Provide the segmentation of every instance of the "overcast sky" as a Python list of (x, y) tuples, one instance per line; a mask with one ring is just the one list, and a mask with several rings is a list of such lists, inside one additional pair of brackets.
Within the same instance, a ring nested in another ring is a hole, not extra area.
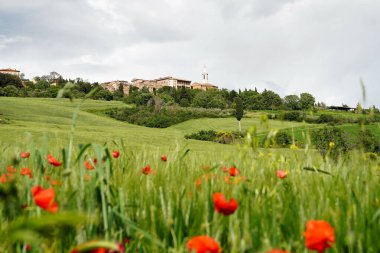
[(366, 106), (375, 105), (380, 108), (380, 0), (154, 0), (0, 0), (0, 68), (10, 67), (19, 69), (29, 78), (55, 71), (67, 78), (81, 77), (90, 81), (130, 80), (136, 77), (148, 79), (169, 75), (200, 82), (203, 65), (207, 66), (210, 82), (224, 88), (232, 89), (257, 88), (261, 92), (264, 88), (273, 90), (282, 96), (304, 92), (312, 93), (318, 101), (339, 105), (343, 103), (353, 106), (363, 101), (359, 78), (364, 80), (367, 92)]

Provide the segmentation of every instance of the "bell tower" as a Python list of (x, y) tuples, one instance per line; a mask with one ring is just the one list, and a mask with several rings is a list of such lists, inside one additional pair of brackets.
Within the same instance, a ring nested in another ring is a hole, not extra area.
[(203, 70), (202, 77), (202, 82), (205, 84), (209, 83), (208, 82), (208, 73), (205, 65)]

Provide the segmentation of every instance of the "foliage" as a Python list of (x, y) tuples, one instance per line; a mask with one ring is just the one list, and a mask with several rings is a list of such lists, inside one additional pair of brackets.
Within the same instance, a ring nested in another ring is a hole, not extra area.
[(107, 114), (114, 118), (122, 121), (126, 121), (133, 124), (141, 125), (149, 127), (158, 128), (164, 128), (192, 119), (202, 118), (206, 117), (213, 118), (227, 117), (230, 116), (230, 112), (217, 109), (184, 108), (179, 107), (164, 106), (160, 110), (156, 110), (152, 107), (138, 107), (134, 108), (114, 109), (107, 112)]
[(216, 142), (224, 144), (229, 144), (234, 143), (237, 139), (241, 139), (244, 135), (239, 132), (221, 131), (218, 132), (213, 130), (202, 130), (198, 132), (185, 135), (186, 140), (187, 139), (192, 139), (205, 141), (209, 141)]
[(372, 132), (367, 129), (361, 129), (358, 134), (357, 136), (356, 143), (357, 147), (364, 150), (366, 152), (379, 153), (380, 155), (380, 140), (376, 138), (376, 137)]
[(238, 96), (237, 98), (236, 96), (235, 103), (235, 116), (238, 121), (239, 121), (243, 118), (244, 112), (244, 106), (241, 98)]
[(293, 110), (297, 110), (301, 109), (300, 98), (296, 95), (289, 95), (284, 97), (284, 105), (286, 109)]
[(205, 91), (197, 93), (194, 98), (193, 101), (192, 106), (194, 107), (213, 108), (225, 109), (227, 104), (225, 100), (218, 92), (213, 90), (208, 90), (210, 91)]
[(299, 102), (300, 104), (300, 108), (303, 110), (308, 110), (313, 108), (315, 103), (315, 98), (309, 93), (301, 93)]
[(352, 144), (350, 142), (348, 137), (342, 129), (333, 126), (331, 127), (325, 127), (312, 131), (311, 138), (313, 144), (319, 151), (323, 157), (330, 156), (336, 160), (338, 156), (342, 154), (347, 153), (348, 150), (352, 148)]
[(13, 85), (8, 85), (2, 88), (0, 88), (0, 96), (13, 97), (17, 97), (19, 93), (17, 88)]
[(7, 86), (13, 86), (17, 88), (21, 88), (23, 87), (21, 79), (17, 76), (9, 74), (0, 73), (0, 88), (3, 88)]

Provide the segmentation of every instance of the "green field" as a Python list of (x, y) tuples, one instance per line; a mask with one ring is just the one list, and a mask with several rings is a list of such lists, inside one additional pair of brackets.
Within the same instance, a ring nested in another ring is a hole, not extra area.
[[(206, 149), (214, 153), (227, 153), (237, 149), (232, 146), (184, 139), (185, 134), (207, 129), (222, 130), (238, 130), (238, 124), (234, 118), (202, 119), (191, 120), (165, 129), (157, 129), (138, 126), (118, 121), (108, 117), (101, 113), (95, 113), (110, 108), (127, 106), (120, 102), (113, 102), (86, 100), (82, 106), (78, 116), (75, 132), (75, 143), (86, 143), (91, 142), (100, 143), (123, 140), (127, 147), (140, 147), (144, 146), (148, 148), (159, 149), (166, 152), (176, 149), (178, 145), (187, 147), (193, 152), (202, 152)], [(56, 145), (68, 145), (73, 112), (79, 101), (72, 103), (67, 99), (6, 98), (0, 98), (0, 117), (8, 119), (9, 124), (0, 124), (0, 140), (5, 145), (26, 145), (32, 141), (38, 145), (43, 142), (45, 135), (48, 141)], [(270, 121), (263, 125), (258, 118), (243, 118), (242, 123), (242, 129), (248, 129), (255, 124), (259, 133), (267, 132), (271, 129), (276, 129), (298, 127), (305, 124), (293, 122)], [(24, 140), (29, 140), (26, 144)]]
[[(0, 98), (0, 118), (7, 124), (0, 124), (0, 176), (5, 175), (7, 181), (0, 183), (0, 238), (0, 252), (69, 252), (78, 245), (91, 241), (95, 248), (104, 247), (117, 249), (117, 244), (128, 238), (129, 242), (124, 244), (126, 252), (168, 252), (173, 253), (188, 252), (186, 245), (193, 236), (208, 235), (218, 242), (224, 253), (235, 252), (241, 253), (252, 252), (265, 253), (275, 248), (298, 253), (308, 253), (303, 235), (308, 220), (325, 220), (334, 228), (335, 242), (324, 252), (380, 252), (379, 236), (380, 232), (380, 167), (378, 158), (358, 151), (353, 151), (335, 162), (327, 156), (325, 160), (313, 149), (253, 149), (248, 142), (239, 146), (183, 139), (185, 134), (207, 129), (237, 131), (237, 121), (232, 118), (191, 120), (165, 129), (154, 129), (133, 125), (106, 117), (102, 112), (106, 109), (127, 106), (121, 102), (85, 101), (78, 115), (74, 136), (72, 159), (67, 159), (73, 114), (79, 101), (72, 103), (66, 99)], [(245, 130), (255, 124), (260, 135), (272, 130), (285, 129), (299, 135), (319, 126), (295, 122), (269, 121), (264, 123), (252, 113), (251, 118), (244, 118), (241, 123)], [(49, 213), (35, 203), (30, 189), (37, 185), (53, 188), (59, 211), (53, 214)], [(227, 199), (234, 198), (239, 203), (236, 212), (227, 217), (215, 211), (212, 195), (217, 192), (225, 194)], [(230, 167), (234, 165), (241, 173), (233, 177), (223, 172), (222, 166)], [(56, 168), (48, 163), (47, 156), (49, 152), (64, 164)], [(99, 161), (93, 170), (86, 170), (84, 161), (95, 158)], [(140, 169), (149, 164), (154, 172), (145, 176)], [(28, 167), (31, 171), (32, 177), (20, 175), (20, 169)], [(288, 172), (284, 180), (275, 176), (280, 168)], [(13, 176), (7, 175), (7, 165), (12, 165), (17, 169)], [(19, 159), (20, 151), (28, 151), (32, 154), (26, 159)], [(354, 135), (360, 126), (344, 125)], [(114, 150), (120, 150), (120, 157), (114, 158), (110, 153)], [(160, 158), (164, 153), (169, 157), (164, 163)], [(78, 252), (90, 252), (81, 245)], [(378, 131), (377, 125), (371, 125), (374, 131)], [(32, 250), (26, 251), (26, 245), (30, 245)]]

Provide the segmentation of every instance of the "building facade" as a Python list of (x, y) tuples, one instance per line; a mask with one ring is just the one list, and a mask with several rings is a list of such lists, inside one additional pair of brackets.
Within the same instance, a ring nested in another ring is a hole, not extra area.
[(123, 87), (123, 93), (126, 95), (130, 94), (129, 93), (129, 88), (131, 84), (127, 81), (115, 80), (117, 81), (113, 81), (100, 84), (101, 87), (108, 90), (113, 93), (114, 92), (119, 90), (119, 86), (122, 85)]
[(196, 82), (191, 85), (192, 90), (193, 89), (198, 89), (206, 91), (207, 90), (218, 89), (218, 86), (215, 85), (208, 82), (208, 73), (206, 69), (206, 67), (204, 67), (204, 70), (202, 74), (202, 81), (203, 82), (199, 83)]
[(14, 75), (20, 77), (20, 71), (15, 69), (8, 68), (6, 69), (0, 69), (0, 73)]

